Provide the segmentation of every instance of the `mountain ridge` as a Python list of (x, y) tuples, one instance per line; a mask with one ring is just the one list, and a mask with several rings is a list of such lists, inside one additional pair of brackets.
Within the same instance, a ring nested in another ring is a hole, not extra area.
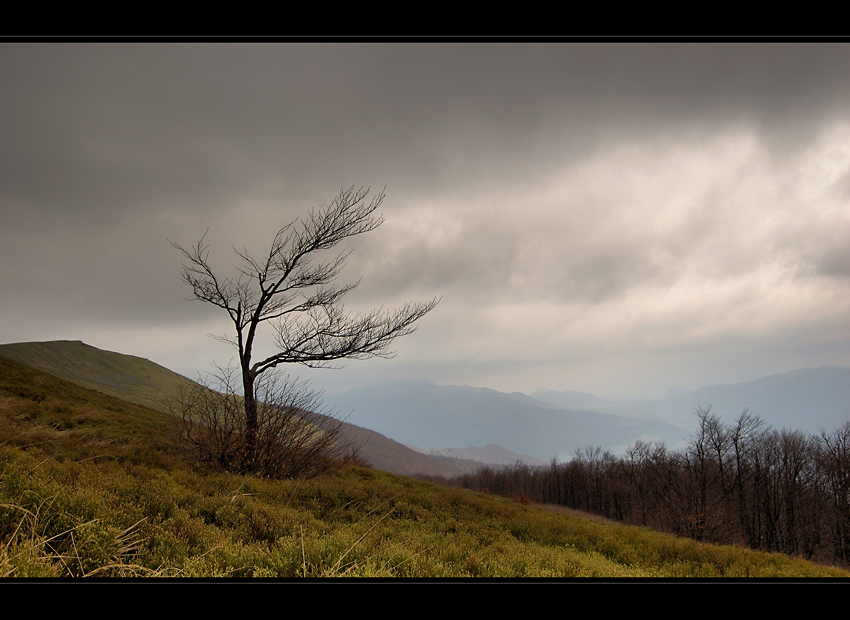
[[(652, 399), (642, 399), (627, 403), (608, 401), (599, 407), (602, 411), (623, 415), (646, 416), (680, 425), (687, 425), (692, 419), (692, 413), (696, 407), (712, 407), (712, 411), (728, 421), (734, 419), (746, 408), (774, 427), (800, 429), (815, 433), (837, 427), (850, 419), (850, 366), (823, 365), (816, 367), (807, 367), (739, 383), (711, 385), (681, 394)], [(551, 392), (544, 389), (534, 393), (539, 398), (558, 402)]]
[(489, 444), (496, 444), (515, 452), (546, 460), (555, 457), (562, 460), (571, 458), (576, 449), (598, 444), (607, 449), (623, 450), (637, 439), (665, 441), (669, 444), (678, 444), (688, 432), (683, 429), (667, 423), (625, 417), (602, 412), (558, 409), (527, 396), (521, 398), (486, 388), (463, 386), (442, 386), (427, 382), (395, 382), (355, 389), (332, 396), (327, 401), (340, 411), (350, 412), (351, 421), (377, 430), (401, 443), (425, 447), (446, 449), (465, 445), (479, 448)]

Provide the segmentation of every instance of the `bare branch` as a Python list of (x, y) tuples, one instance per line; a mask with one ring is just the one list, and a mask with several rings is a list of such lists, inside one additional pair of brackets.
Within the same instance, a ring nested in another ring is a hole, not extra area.
[(436, 298), (427, 303), (421, 304), (408, 303), (402, 308), (393, 312), (374, 311), (366, 315), (345, 316), (342, 306), (330, 304), (317, 304), (306, 318), (296, 317), (283, 319), (275, 325), (276, 337), (274, 342), (281, 352), (254, 365), (253, 370), (258, 373), (283, 363), (297, 363), (320, 368), (327, 362), (343, 359), (366, 359), (374, 357), (392, 358), (396, 353), (388, 348), (395, 338), (413, 333), (416, 328), (415, 323), (437, 305), (440, 300)]

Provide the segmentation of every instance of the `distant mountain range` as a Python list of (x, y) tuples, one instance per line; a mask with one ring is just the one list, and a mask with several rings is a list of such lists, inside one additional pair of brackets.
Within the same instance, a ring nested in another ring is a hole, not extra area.
[(665, 398), (630, 402), (615, 402), (577, 391), (557, 391), (541, 388), (529, 396), (516, 392), (508, 394), (489, 389), (464, 386), (442, 386), (426, 382), (403, 382), (372, 385), (328, 397), (328, 403), (351, 415), (351, 421), (376, 429), (404, 444), (444, 449), (466, 445), (479, 448), (491, 444), (543, 459), (568, 459), (579, 448), (598, 445), (615, 453), (621, 453), (638, 439), (663, 441), (672, 448), (680, 447), (694, 430), (696, 408), (709, 408), (730, 423), (746, 408), (776, 428), (799, 429), (811, 434), (839, 427), (850, 419), (850, 366), (824, 366), (798, 370), (738, 384), (712, 386), (693, 391), (673, 390)]
[(407, 446), (420, 453), (457, 459), (467, 460), (494, 465), (512, 465), (518, 461), (522, 461), (530, 465), (548, 465), (549, 461), (517, 453), (495, 444), (491, 444), (481, 447), (451, 448), (437, 448), (425, 449), (414, 446)]
[(600, 445), (615, 452), (622, 452), (637, 439), (663, 441), (670, 445), (678, 445), (689, 432), (668, 422), (634, 418), (594, 411), (560, 409), (556, 406), (519, 393), (506, 394), (494, 390), (464, 386), (442, 386), (426, 382), (401, 382), (369, 386), (326, 397), (326, 402), (340, 410), (353, 423), (375, 429), (401, 443), (432, 448), (448, 448), (462, 446), (482, 447), (493, 443), (515, 452), (547, 460), (556, 457), (560, 460), (568, 460), (577, 449), (590, 445)]
[(540, 388), (531, 394), (534, 399), (548, 403), (558, 408), (567, 409), (588, 410), (605, 412), (615, 404), (591, 394), (578, 391), (563, 391), (559, 392), (546, 388)]
[(531, 395), (552, 405), (569, 408), (579, 405), (601, 412), (662, 420), (687, 428), (693, 428), (693, 413), (697, 407), (712, 407), (712, 411), (728, 421), (735, 419), (746, 408), (776, 428), (799, 429), (814, 434), (839, 427), (850, 419), (850, 366), (823, 366), (818, 368), (806, 368), (742, 383), (705, 387), (695, 391), (673, 390), (665, 398), (624, 403), (610, 402), (582, 392), (556, 392), (542, 388)]

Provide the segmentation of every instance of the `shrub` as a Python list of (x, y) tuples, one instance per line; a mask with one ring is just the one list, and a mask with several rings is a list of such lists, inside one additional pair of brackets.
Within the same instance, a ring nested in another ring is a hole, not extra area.
[(212, 382), (187, 382), (182, 386), (178, 397), (166, 405), (175, 417), (174, 432), (177, 447), (185, 456), (214, 469), (273, 478), (310, 478), (337, 468), (344, 462), (357, 461), (357, 452), (343, 437), (343, 421), (328, 412), (321, 412), (320, 393), (310, 390), (306, 382), (299, 382), (281, 373), (267, 372), (256, 382), (257, 410), (257, 435), (252, 457), (247, 454), (247, 424), (242, 398), (236, 391), (237, 377), (234, 369), (219, 369)]

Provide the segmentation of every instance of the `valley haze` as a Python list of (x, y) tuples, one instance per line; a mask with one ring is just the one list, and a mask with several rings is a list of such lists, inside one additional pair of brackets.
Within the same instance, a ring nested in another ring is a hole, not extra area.
[[(4, 41), (0, 54), (0, 343), (79, 339), (97, 348), (140, 355), (190, 378), (235, 361), (234, 350), (206, 335), (231, 336), (228, 318), (221, 310), (192, 301), (180, 277), (180, 257), (168, 240), (189, 246), (205, 234), (215, 272), (237, 276), (233, 247), (262, 256), (279, 227), (327, 204), (345, 187), (386, 188), (382, 227), (342, 245), (353, 251), (338, 283), (362, 282), (347, 298), (346, 310), (360, 312), (441, 298), (440, 305), (420, 321), (417, 332), (394, 343), (397, 357), (350, 363), (340, 370), (286, 369), (332, 396), (386, 382), (422, 382), (441, 395), (476, 388), (530, 394), (538, 401), (566, 398), (535, 390), (578, 391), (605, 402), (573, 394), (571, 411), (649, 418), (683, 429), (693, 405), (685, 392), (783, 377), (772, 389), (784, 395), (762, 405), (715, 392), (714, 407), (749, 406), (766, 418), (796, 396), (781, 389), (796, 382), (798, 369), (850, 366), (850, 52), (847, 44), (825, 42), (450, 42), (77, 43)], [(542, 420), (555, 410), (514, 396), (515, 405)], [(255, 358), (273, 354), (270, 332), (259, 336)], [(683, 400), (655, 400), (675, 389)]]

